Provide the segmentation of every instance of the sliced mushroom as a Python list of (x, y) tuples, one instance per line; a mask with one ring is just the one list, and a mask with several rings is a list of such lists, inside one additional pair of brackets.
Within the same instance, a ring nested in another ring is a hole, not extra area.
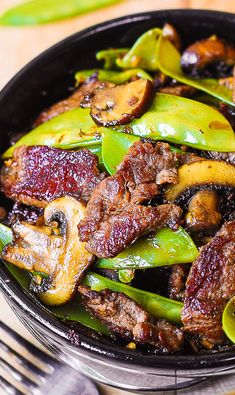
[(78, 237), (77, 226), (84, 215), (85, 207), (79, 202), (73, 198), (66, 196), (53, 201), (46, 206), (44, 213), (44, 225), (34, 225), (24, 222), (18, 222), (13, 225), (14, 241), (6, 246), (3, 251), (2, 256), (4, 260), (31, 272), (41, 272), (49, 275), (50, 279), (50, 285), (49, 289), (38, 294), (39, 299), (46, 305), (59, 305), (67, 302), (73, 295), (86, 270), (93, 261), (93, 255), (86, 250), (86, 243), (80, 242)]
[(218, 207), (219, 199), (218, 195), (216, 191), (208, 190), (202, 190), (195, 193), (189, 202), (188, 211), (185, 217), (185, 221), (187, 230), (191, 232), (191, 233), (203, 231), (210, 229), (216, 228), (220, 223), (222, 219), (222, 215), (218, 211)]
[(154, 91), (152, 83), (148, 80), (140, 78), (140, 79), (127, 83), (127, 84), (110, 87), (102, 89), (96, 89), (92, 98), (90, 106), (91, 108), (91, 116), (98, 125), (111, 126), (125, 124), (129, 123), (132, 119), (140, 117), (147, 109), (152, 102)]
[(181, 39), (179, 34), (175, 28), (175, 27), (168, 23), (166, 23), (163, 28), (162, 31), (162, 35), (167, 38), (180, 52), (182, 45)]
[(225, 162), (209, 160), (202, 160), (183, 165), (178, 169), (178, 177), (179, 181), (177, 184), (169, 186), (165, 194), (166, 199), (170, 202), (179, 204), (180, 203), (186, 206), (192, 195), (197, 191), (203, 189), (228, 191), (229, 192), (235, 189), (235, 167)]
[(231, 44), (214, 36), (209, 37), (209, 38), (198, 41), (187, 48), (183, 53), (181, 59), (181, 65), (184, 72), (193, 76), (197, 76), (202, 74), (202, 72), (205, 72), (205, 69), (214, 64), (220, 64), (220, 71), (227, 71), (231, 66), (235, 64), (235, 47)]

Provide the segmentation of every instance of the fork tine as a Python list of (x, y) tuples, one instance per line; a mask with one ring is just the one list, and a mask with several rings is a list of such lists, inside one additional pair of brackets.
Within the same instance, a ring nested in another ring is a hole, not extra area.
[(32, 392), (38, 387), (36, 383), (35, 383), (30, 379), (24, 375), (20, 372), (14, 367), (0, 357), (0, 366), (16, 381), (22, 384)]
[(30, 373), (31, 373), (36, 376), (36, 377), (41, 383), (45, 381), (45, 377), (46, 373), (34, 364), (27, 359), (21, 355), (11, 347), (5, 343), (0, 339), (0, 348), (11, 358), (18, 364), (26, 369)]
[(47, 364), (49, 370), (52, 374), (52, 366), (58, 364), (58, 362), (34, 345), (28, 341), (3, 322), (0, 319), (0, 328), (3, 330), (14, 339), (21, 345), (25, 347), (25, 349), (42, 361), (42, 362)]
[(5, 394), (14, 395), (24, 395), (21, 391), (16, 388), (11, 384), (4, 378), (0, 375), (0, 386), (4, 391)]

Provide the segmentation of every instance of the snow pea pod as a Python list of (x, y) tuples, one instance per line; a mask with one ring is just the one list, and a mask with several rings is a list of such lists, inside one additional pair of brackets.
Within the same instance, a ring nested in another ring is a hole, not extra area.
[(99, 69), (95, 69), (85, 70), (79, 71), (75, 74), (76, 84), (77, 85), (84, 82), (85, 80), (93, 75), (97, 74), (97, 76), (98, 80), (111, 82), (117, 85), (122, 84), (130, 80), (130, 78), (138, 76), (138, 77), (146, 79), (152, 80), (152, 78), (148, 73), (141, 69), (136, 68), (134, 69), (133, 69), (122, 71), (107, 70)]
[[(48, 310), (59, 318), (66, 320), (79, 322), (84, 325), (92, 329), (102, 333), (109, 336), (109, 332), (105, 326), (100, 323), (97, 319), (92, 318), (88, 312), (84, 308), (80, 302), (79, 296), (74, 299), (74, 300), (62, 306), (56, 307), (52, 307), (46, 309), (43, 305), (42, 308)], [(25, 290), (29, 291), (30, 287), (31, 278), (32, 278), (30, 273), (17, 267), (10, 263), (6, 264), (8, 270), (12, 274), (15, 279)], [(5, 245), (12, 242), (13, 238), (13, 234), (11, 229), (0, 223), (0, 253)], [(31, 273), (34, 275), (36, 273)]]
[(181, 263), (186, 263), (194, 261), (198, 255), (198, 250), (188, 233), (181, 227), (176, 232), (168, 228), (161, 229), (156, 232), (154, 236), (150, 236), (139, 239), (114, 258), (110, 259), (99, 259), (95, 266), (100, 268), (121, 269), (144, 269), (162, 266), (166, 266)]
[(158, 41), (162, 33), (161, 29), (157, 28), (149, 30), (140, 36), (124, 57), (122, 59), (118, 58), (116, 61), (117, 66), (124, 69), (134, 68), (139, 67), (144, 69), (148, 71), (155, 71), (159, 69), (158, 64)]
[(135, 301), (140, 305), (148, 312), (157, 318), (164, 318), (176, 324), (181, 324), (181, 312), (183, 305), (181, 302), (176, 301), (169, 299), (157, 294), (141, 290), (122, 283), (113, 281), (108, 279), (107, 278), (92, 272), (88, 272), (83, 282), (86, 285), (90, 286), (92, 290), (99, 291), (105, 289), (109, 289), (113, 291), (120, 292), (125, 294)]
[(215, 109), (202, 103), (189, 99), (172, 95), (159, 93), (156, 96), (151, 107), (141, 118), (133, 120), (128, 126), (128, 132), (143, 137), (150, 137), (154, 139), (160, 139), (179, 144), (184, 144), (198, 149), (207, 150), (213, 150), (223, 152), (235, 152), (235, 137), (233, 129), (227, 119)]
[(226, 305), (223, 314), (222, 319), (222, 323), (223, 329), (228, 338), (234, 343), (235, 343), (235, 297), (233, 297)]
[(49, 0), (30, 0), (22, 3), (6, 11), (0, 18), (0, 24), (20, 26), (21, 25), (34, 25), (46, 23), (71, 17), (95, 10), (118, 2), (120, 0)]
[(127, 48), (109, 48), (111, 49), (107, 49), (99, 51), (96, 55), (96, 59), (99, 60), (104, 61), (104, 66), (103, 64), (104, 69), (113, 69), (117, 68), (116, 61), (118, 59), (122, 58), (127, 53), (129, 49)]
[(15, 144), (6, 151), (3, 155), (4, 159), (12, 156), (16, 147), (24, 145), (30, 146), (31, 145), (46, 145), (66, 149), (70, 149), (80, 147), (85, 147), (93, 149), (97, 148), (97, 146), (101, 146), (101, 135), (102, 129), (95, 124), (91, 118), (89, 109), (78, 108), (74, 110), (69, 111), (57, 116), (50, 120), (42, 124), (24, 136)]
[(163, 73), (185, 84), (192, 86), (209, 94), (235, 107), (235, 104), (232, 99), (232, 91), (225, 86), (219, 84), (218, 80), (210, 78), (194, 79), (187, 76), (182, 71), (180, 63), (181, 59), (181, 55), (168, 39), (161, 36), (158, 41), (158, 56), (157, 54), (159, 68)]

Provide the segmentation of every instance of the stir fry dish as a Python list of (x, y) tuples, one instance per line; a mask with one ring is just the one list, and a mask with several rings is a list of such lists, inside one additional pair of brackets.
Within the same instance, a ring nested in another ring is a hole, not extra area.
[(96, 55), (101, 68), (76, 71), (74, 91), (70, 96), (52, 105), (37, 116), (29, 132), (23, 135), (2, 154), (1, 189), (6, 205), (1, 208), (0, 241), (2, 261), (19, 282), (53, 314), (76, 330), (86, 330), (89, 336), (106, 337), (128, 349), (143, 350), (157, 354), (218, 352), (232, 347), (235, 342), (235, 79), (235, 45), (215, 35), (203, 39), (185, 47), (178, 32), (168, 23), (161, 29), (157, 27), (146, 32), (129, 48), (110, 48), (100, 50)]

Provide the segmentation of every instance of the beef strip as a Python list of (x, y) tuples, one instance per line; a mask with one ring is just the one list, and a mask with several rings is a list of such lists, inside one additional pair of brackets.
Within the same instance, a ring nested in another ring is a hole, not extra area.
[(88, 204), (85, 218), (78, 225), (80, 240), (88, 242), (87, 249), (97, 255), (95, 256), (108, 258), (116, 255), (133, 242), (141, 235), (167, 225), (176, 228), (182, 210), (178, 206), (172, 205), (164, 205), (156, 207), (148, 206), (144, 204), (156, 196), (160, 191), (160, 186), (169, 183), (177, 183), (177, 172), (178, 154), (172, 152), (168, 144), (164, 143), (160, 143), (152, 144), (148, 142), (136, 142), (130, 149), (128, 153), (119, 167), (116, 174), (103, 180), (94, 191)]
[(185, 286), (185, 285), (189, 271), (189, 265), (187, 264), (177, 264), (172, 266), (171, 273), (169, 279), (169, 297), (172, 299), (182, 301), (184, 300)]
[(20, 146), (14, 151), (14, 155), (12, 159), (7, 161), (1, 173), (1, 188), (7, 197), (11, 198), (27, 205), (31, 205), (42, 208), (46, 206), (48, 202), (65, 195), (70, 195), (86, 203), (89, 199), (93, 190), (100, 181), (106, 177), (104, 173), (99, 174), (98, 165), (98, 158), (88, 150), (84, 149), (76, 151), (71, 151), (45, 146)]
[(67, 111), (78, 108), (83, 101), (87, 95), (89, 95), (98, 87), (105, 85), (106, 84), (95, 79), (90, 79), (84, 83), (77, 89), (67, 98), (51, 106), (47, 109), (41, 112), (34, 122), (35, 127), (47, 121), (48, 121), (56, 116), (61, 114)]
[(18, 202), (16, 202), (13, 206), (12, 210), (8, 213), (8, 217), (7, 219), (10, 226), (16, 222), (20, 222), (25, 221), (29, 223), (36, 224), (38, 220), (43, 214), (43, 209), (38, 207), (28, 206)]
[(235, 166), (235, 152), (221, 152), (211, 151), (207, 151), (206, 153), (206, 157), (211, 159), (219, 161), (220, 160), (224, 161), (231, 164), (231, 165)]
[(192, 265), (187, 281), (185, 294), (184, 307), (182, 313), (182, 321), (184, 325), (184, 330), (192, 334), (197, 334), (200, 340), (205, 347), (212, 348), (214, 345), (221, 344), (226, 340), (222, 328), (222, 313), (227, 302), (231, 298), (235, 295), (235, 220), (224, 224), (221, 229), (211, 241), (201, 249), (200, 255)]
[(176, 352), (182, 347), (183, 341), (183, 336), (182, 331), (165, 320), (162, 319), (156, 320), (152, 317), (140, 306), (133, 300), (124, 294), (107, 289), (100, 292), (93, 291), (88, 287), (81, 284), (78, 288), (79, 293), (82, 295), (82, 302), (87, 310), (91, 313), (92, 316), (98, 318), (103, 324), (107, 326), (111, 333), (115, 336), (128, 341), (135, 341), (136, 343), (152, 345), (163, 352)]

